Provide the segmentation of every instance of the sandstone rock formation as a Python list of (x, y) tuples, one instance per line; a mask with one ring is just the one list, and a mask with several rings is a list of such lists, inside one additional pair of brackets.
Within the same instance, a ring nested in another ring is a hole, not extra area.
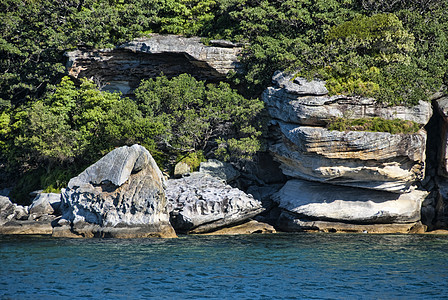
[[(272, 140), (269, 149), (279, 163), (284, 174), (297, 179), (288, 181), (284, 187), (273, 197), (281, 209), (278, 224), (280, 228), (287, 231), (318, 230), (325, 231), (368, 232), (418, 232), (424, 230), (424, 226), (420, 223), (422, 204), (430, 202), (427, 192), (416, 189), (416, 184), (425, 177), (427, 135), (423, 129), (413, 134), (392, 134), (384, 132), (338, 131), (331, 131), (325, 128), (331, 118), (340, 117), (351, 119), (376, 117), (414, 121), (422, 126), (427, 124), (432, 115), (431, 103), (422, 101), (415, 107), (388, 107), (378, 104), (375, 100), (341, 95), (329, 96), (324, 82), (316, 80), (310, 82), (281, 72), (276, 72), (273, 77), (273, 86), (266, 89), (262, 96), (271, 117)], [(431, 210), (425, 208), (425, 216), (431, 217)]]
[(140, 38), (112, 49), (92, 50), (80, 49), (66, 53), (68, 60), (67, 68), (70, 76), (77, 78), (85, 77), (94, 79), (105, 90), (119, 90), (124, 94), (130, 94), (142, 79), (158, 77), (162, 72), (169, 78), (184, 73), (189, 73), (201, 80), (215, 81), (224, 80), (229, 71), (241, 72), (242, 66), (237, 58), (242, 48), (232, 43), (226, 43), (224, 47), (223, 42), (215, 41), (215, 45), (207, 46), (202, 43), (198, 37), (189, 38), (175, 35), (164, 35), (154, 34), (147, 38)]
[(50, 215), (55, 213), (59, 211), (61, 200), (61, 194), (55, 193), (38, 193), (29, 208), (29, 213), (35, 216)]
[(204, 173), (196, 172), (189, 176), (179, 179), (168, 180), (167, 183), (166, 195), (168, 200), (168, 211), (170, 212), (171, 222), (176, 231), (186, 233), (201, 233), (213, 231), (222, 228), (241, 223), (258, 214), (263, 211), (261, 203), (238, 189), (226, 185), (218, 179)]
[(274, 227), (268, 224), (256, 221), (257, 220), (251, 220), (242, 224), (227, 228), (220, 229), (209, 233), (204, 233), (204, 235), (232, 235), (249, 234), (262, 233), (260, 234), (277, 233)]
[(375, 103), (373, 99), (358, 99), (341, 96), (328, 97), (323, 81), (306, 82), (277, 71), (273, 78), (274, 87), (269, 88), (263, 93), (263, 98), (273, 119), (272, 123), (278, 127), (277, 141), (271, 145), (270, 151), (280, 163), (284, 174), (292, 177), (336, 184), (402, 193), (409, 191), (411, 186), (423, 177), (425, 168), (426, 133), (423, 129), (414, 134), (392, 134), (380, 132), (330, 131), (322, 127), (333, 117), (359, 118), (364, 117), (381, 117), (387, 119), (398, 118), (415, 121), (420, 124), (426, 124), (431, 116), (432, 112), (430, 103), (422, 102), (413, 108), (399, 107), (387, 108)]
[(52, 233), (52, 224), (55, 220), (57, 216), (44, 214), (34, 215), (29, 215), (29, 208), (12, 203), (8, 197), (0, 196), (0, 234), (25, 234), (48, 235)]
[(291, 232), (333, 232), (356, 233), (375, 233), (379, 234), (396, 233), (424, 233), (427, 227), (419, 221), (411, 223), (395, 223), (387, 224), (383, 223), (375, 224), (359, 224), (313, 220), (304, 220), (296, 215), (285, 211), (279, 217), (277, 225), (282, 231)]
[(240, 172), (234, 168), (231, 164), (227, 163), (214, 159), (209, 159), (208, 161), (200, 163), (200, 167), (199, 172), (211, 175), (213, 177), (215, 177), (227, 183), (228, 183), (236, 179), (240, 176)]
[(389, 223), (412, 223), (420, 220), (420, 210), (423, 201), (428, 194), (426, 191), (421, 191), (415, 190), (409, 193), (403, 194), (398, 194), (380, 191), (373, 191), (362, 189), (337, 186), (301, 180), (289, 180), (282, 189), (274, 196), (274, 200), (279, 203), (279, 207), (296, 214), (304, 219), (313, 220), (368, 224)]
[(407, 192), (414, 182), (423, 178), (425, 163), (426, 134), (423, 130), (413, 134), (393, 134), (381, 132), (370, 132), (350, 131), (346, 132), (332, 131), (320, 127), (300, 126), (281, 122), (277, 122), (282, 134), (282, 140), (278, 143), (272, 145), (270, 149), (277, 160), (281, 163), (281, 167), (285, 175), (310, 180), (350, 186), (395, 192)]
[(107, 237), (129, 238), (138, 237), (174, 237), (175, 233), (169, 222), (169, 217), (166, 211), (166, 202), (164, 194), (162, 174), (149, 152), (143, 146), (135, 145), (131, 147), (126, 146), (115, 149), (109, 153), (76, 177), (70, 180), (67, 188), (62, 195), (61, 209), (63, 213), (62, 218), (59, 222), (60, 227), (54, 227), (53, 236)]
[(315, 81), (307, 82), (301, 78), (297, 78), (293, 79), (293, 76), (277, 71), (273, 77), (273, 86), (266, 89), (262, 96), (271, 117), (282, 121), (304, 125), (312, 125), (319, 126), (326, 125), (329, 119), (336, 117), (344, 117), (354, 119), (368, 117), (379, 117), (390, 120), (394, 119), (409, 120), (422, 125), (427, 124), (432, 114), (432, 108), (430, 102), (420, 101), (418, 105), (412, 107), (402, 106), (395, 106), (391, 107), (379, 104), (373, 99), (349, 97), (343, 95), (329, 96), (323, 81)]

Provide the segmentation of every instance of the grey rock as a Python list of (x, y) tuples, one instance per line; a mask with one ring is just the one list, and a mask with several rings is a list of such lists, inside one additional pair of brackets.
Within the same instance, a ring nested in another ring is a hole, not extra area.
[(210, 159), (206, 162), (201, 162), (199, 172), (208, 174), (221, 180), (228, 183), (236, 179), (240, 176), (240, 172), (235, 169), (231, 164), (227, 163), (214, 159)]
[(0, 226), (1, 226), (9, 222), (14, 221), (24, 220), (28, 218), (28, 214), (29, 214), (27, 207), (22, 206), (11, 202), (11, 201), (8, 197), (4, 196), (0, 196)]
[(262, 93), (262, 99), (266, 103), (268, 112), (273, 118), (287, 122), (304, 125), (325, 126), (331, 118), (342, 117), (351, 119), (379, 117), (384, 119), (391, 120), (397, 119), (413, 121), (421, 125), (427, 124), (433, 112), (431, 103), (424, 101), (419, 101), (419, 104), (411, 107), (403, 106), (388, 106), (381, 104), (370, 98), (349, 97), (343, 95), (329, 96), (325, 95), (321, 96), (299, 95), (290, 91), (285, 87), (269, 87)]
[(209, 42), (212, 46), (223, 47), (227, 47), (232, 48), (237, 47), (241, 47), (242, 45), (238, 43), (234, 43), (230, 41), (221, 39), (217, 39), (213, 40), (210, 40)]
[(174, 172), (174, 177), (179, 178), (177, 177), (182, 177), (182, 176), (190, 173), (191, 171), (191, 167), (187, 164), (186, 163), (181, 161), (175, 165)]
[(168, 180), (167, 183), (166, 195), (168, 200), (168, 210), (171, 216), (171, 222), (177, 232), (197, 233), (201, 233), (213, 231), (218, 229), (240, 223), (258, 214), (263, 211), (261, 203), (240, 190), (226, 185), (216, 178), (206, 174), (198, 172), (194, 172), (190, 176), (179, 179)]
[[(166, 201), (163, 188), (163, 176), (149, 152), (144, 147), (137, 145), (130, 147), (125, 146), (115, 149), (77, 176), (69, 181), (68, 187), (62, 194), (62, 203), (61, 207), (63, 214), (59, 225), (70, 225), (69, 231), (65, 232), (67, 236), (78, 235), (85, 237), (174, 237), (175, 233), (169, 222), (169, 217), (166, 211)], [(64, 236), (64, 232), (56, 228), (55, 236)]]
[(238, 57), (241, 52), (242, 47), (229, 47), (230, 44), (223, 41), (219, 42), (220, 46), (215, 45), (209, 46), (204, 45), (198, 37), (186, 37), (174, 35), (164, 35), (154, 34), (147, 38), (140, 38), (110, 49), (99, 49), (95, 50), (79, 49), (65, 54), (68, 58), (67, 68), (69, 75), (78, 78), (86, 78), (93, 79), (102, 90), (115, 91), (120, 91), (125, 95), (131, 95), (142, 79), (158, 77), (162, 73), (169, 78), (185, 73), (191, 74), (198, 79), (215, 81), (224, 80), (230, 71), (240, 73), (243, 69)]
[(422, 130), (414, 134), (393, 134), (381, 132), (363, 132), (351, 131), (347, 132), (333, 131), (318, 127), (300, 126), (278, 122), (283, 138), (280, 142), (271, 146), (270, 150), (279, 162), (285, 175), (304, 179), (342, 185), (374, 189), (400, 193), (407, 192), (415, 182), (423, 177), (425, 163), (426, 133)]
[(55, 211), (59, 211), (59, 209), (61, 202), (61, 194), (55, 193), (39, 193), (34, 199), (29, 209), (29, 213), (37, 216), (48, 215), (55, 213)]
[(263, 234), (276, 233), (275, 228), (271, 225), (254, 220), (247, 221), (249, 222), (230, 227), (223, 228), (209, 233), (205, 233), (204, 235), (230, 235), (253, 234)]
[(252, 186), (248, 188), (247, 193), (248, 194), (252, 195), (255, 199), (261, 201), (262, 205), (266, 210), (270, 210), (274, 205), (274, 204), (271, 197), (279, 191), (283, 186), (282, 184), (271, 184), (273, 185), (257, 186)]
[(333, 232), (356, 233), (377, 233), (381, 234), (400, 233), (423, 233), (426, 231), (426, 227), (420, 222), (383, 224), (357, 224), (342, 222), (334, 222), (315, 220), (305, 220), (294, 214), (285, 211), (279, 216), (277, 225), (282, 231), (293, 232)]
[(274, 197), (274, 201), (278, 202), (280, 207), (306, 219), (326, 221), (370, 224), (387, 223), (410, 223), (420, 221), (420, 211), (422, 203), (428, 195), (428, 192), (416, 190), (405, 194), (399, 194), (377, 191), (370, 191), (362, 189), (342, 187), (319, 183), (300, 180), (290, 180), (285, 185)]
[(296, 95), (325, 95), (329, 93), (325, 86), (325, 82), (320, 80), (316, 80), (308, 81), (306, 79), (298, 77), (296, 78), (291, 74), (279, 71), (276, 71), (272, 77), (272, 81), (276, 87), (284, 89), (288, 93)]

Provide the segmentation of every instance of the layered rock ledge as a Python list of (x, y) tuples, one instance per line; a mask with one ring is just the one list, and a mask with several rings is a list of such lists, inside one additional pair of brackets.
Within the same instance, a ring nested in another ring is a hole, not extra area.
[(413, 134), (392, 134), (383, 132), (339, 131), (331, 131), (324, 128), (330, 119), (337, 117), (349, 118), (380, 117), (386, 119), (400, 119), (414, 121), (422, 125), (427, 123), (432, 114), (431, 104), (421, 101), (416, 107), (386, 107), (377, 103), (373, 99), (353, 98), (345, 96), (328, 96), (324, 81), (307, 81), (277, 71), (273, 77), (274, 86), (264, 90), (263, 99), (267, 105), (268, 111), (273, 119), (271, 123), (278, 128), (278, 133), (270, 147), (271, 152), (280, 163), (284, 174), (297, 178), (342, 185), (401, 193), (408, 192), (415, 183), (423, 178), (425, 169), (426, 133), (423, 129)]
[(325, 129), (331, 119), (338, 117), (349, 119), (368, 118), (378, 117), (389, 120), (398, 119), (416, 122), (422, 127), (427, 124), (432, 115), (431, 103), (421, 101), (418, 105), (411, 107), (398, 106), (388, 107), (379, 103), (373, 99), (350, 97), (342, 95), (329, 96), (324, 82), (317, 80), (310, 81), (277, 71), (272, 78), (273, 86), (266, 89), (262, 96), (271, 117), (271, 141), (269, 149), (285, 175), (297, 179), (289, 180), (280, 191), (272, 197), (281, 210), (277, 225), (281, 230), (290, 231), (316, 230), (322, 231), (367, 232), (385, 233), (390, 232), (421, 232), (426, 229), (421, 223), (422, 205), (429, 202), (429, 192), (417, 189), (417, 185), (425, 177), (427, 133), (423, 128), (413, 134), (393, 134), (385, 132), (341, 131)]
[(154, 34), (147, 38), (140, 38), (111, 49), (80, 49), (66, 53), (68, 60), (67, 67), (69, 75), (76, 78), (92, 78), (105, 90), (119, 90), (125, 95), (130, 94), (138, 85), (142, 79), (153, 78), (163, 74), (168, 77), (172, 77), (185, 73), (191, 74), (199, 80), (216, 81), (225, 80), (227, 73), (231, 71), (241, 72), (242, 66), (238, 58), (242, 48), (232, 43), (223, 41), (216, 41), (210, 46), (204, 45), (198, 37), (185, 37), (174, 35), (164, 35)]

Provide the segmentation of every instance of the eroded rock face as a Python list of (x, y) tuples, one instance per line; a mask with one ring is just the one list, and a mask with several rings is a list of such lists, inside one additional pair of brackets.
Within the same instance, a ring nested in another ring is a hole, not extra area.
[(200, 163), (200, 167), (199, 172), (204, 173), (217, 178), (227, 183), (228, 183), (236, 179), (240, 176), (240, 172), (234, 168), (231, 164), (227, 163), (214, 159), (209, 159), (208, 161)]
[(168, 210), (171, 216), (171, 222), (177, 232), (192, 233), (201, 233), (213, 231), (222, 228), (240, 223), (258, 214), (263, 211), (261, 203), (240, 190), (226, 185), (220, 180), (204, 173), (196, 172), (187, 177), (167, 181), (166, 195), (168, 200)]
[(300, 180), (290, 180), (285, 185), (273, 198), (278, 203), (280, 207), (305, 219), (311, 220), (330, 221), (350, 223), (374, 224), (385, 223), (411, 223), (420, 221), (420, 211), (422, 203), (429, 193), (423, 191), (415, 190), (409, 193), (403, 194), (397, 194), (379, 191), (371, 191), (363, 189), (343, 187)]
[(119, 90), (126, 95), (132, 93), (142, 79), (153, 78), (163, 73), (166, 77), (173, 77), (186, 72), (201, 80), (216, 81), (225, 80), (227, 73), (231, 71), (240, 72), (243, 66), (238, 61), (238, 56), (242, 48), (229, 42), (224, 47), (222, 42), (217, 42), (211, 46), (207, 46), (200, 42), (200, 38), (194, 37), (189, 38), (175, 35), (164, 35), (154, 34), (148, 38), (140, 38), (112, 49), (94, 50), (80, 49), (66, 53), (69, 60), (67, 67), (70, 75), (77, 78), (85, 77), (94, 79), (105, 90)]
[(284, 211), (279, 217), (277, 226), (282, 230), (288, 232), (334, 232), (357, 233), (376, 233), (380, 234), (395, 233), (425, 233), (426, 227), (419, 221), (410, 223), (372, 224), (357, 224), (341, 222), (335, 222), (315, 220), (304, 220), (295, 214)]
[(277, 71), (273, 77), (273, 87), (268, 87), (263, 93), (262, 98), (267, 105), (268, 113), (274, 118), (286, 122), (304, 125), (322, 126), (326, 125), (329, 119), (336, 117), (344, 117), (353, 119), (362, 118), (380, 117), (384, 119), (393, 120), (393, 119), (410, 120), (422, 125), (427, 124), (432, 114), (432, 108), (430, 102), (420, 101), (418, 105), (412, 107), (400, 106), (389, 107), (378, 103), (373, 99), (349, 97), (341, 95), (329, 96), (323, 81), (314, 81), (308, 82), (301, 78), (294, 78), (290, 75)]
[(443, 177), (448, 178), (448, 97), (443, 97), (435, 101), (435, 105), (441, 117), (440, 132), (440, 148), (439, 150), (440, 154), (438, 174)]
[(169, 219), (166, 209), (162, 174), (149, 152), (143, 146), (135, 145), (131, 147), (126, 146), (115, 149), (77, 176), (69, 181), (67, 189), (62, 193), (62, 207), (63, 214), (60, 223), (61, 227), (56, 227), (53, 236), (110, 237), (128, 238), (137, 237), (175, 237), (175, 232), (169, 223)]
[(271, 146), (270, 149), (276, 159), (280, 162), (284, 174), (293, 177), (336, 184), (402, 193), (408, 191), (412, 184), (423, 177), (425, 166), (426, 133), (422, 130), (414, 134), (393, 134), (381, 132), (370, 132), (350, 131), (346, 132), (330, 131), (321, 127), (299, 126), (282, 122), (278, 122), (282, 137), (281, 141)]
[(414, 107), (384, 107), (373, 99), (357, 98), (340, 95), (329, 97), (323, 81), (314, 81), (308, 82), (301, 78), (294, 78), (290, 75), (277, 71), (273, 77), (274, 86), (265, 90), (263, 97), (272, 118), (271, 124), (278, 130), (269, 149), (276, 159), (285, 175), (303, 179), (341, 185), (400, 193), (407, 193), (425, 174), (426, 133), (423, 129), (414, 134), (394, 134), (379, 132), (348, 131), (344, 132), (327, 130), (325, 126), (331, 118), (342, 117), (351, 119), (377, 117), (388, 119), (400, 119), (414, 121), (422, 125), (427, 123), (432, 114), (431, 103), (423, 102)]

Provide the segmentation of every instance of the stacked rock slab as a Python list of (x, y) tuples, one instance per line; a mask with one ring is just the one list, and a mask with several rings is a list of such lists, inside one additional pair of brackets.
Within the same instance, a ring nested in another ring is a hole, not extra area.
[(240, 224), (246, 221), (260, 213), (264, 210), (260, 201), (255, 200), (251, 195), (247, 195), (242, 191), (225, 184), (219, 179), (205, 173), (196, 172), (190, 174), (190, 176), (179, 179), (172, 179), (167, 181), (166, 195), (168, 200), (168, 211), (170, 212), (171, 222), (176, 231), (184, 233), (202, 233), (214, 231), (222, 228)]
[[(425, 165), (426, 132), (421, 130), (413, 134), (392, 134), (383, 132), (331, 131), (324, 127), (334, 117), (361, 118), (380, 117), (386, 119), (398, 119), (414, 121), (422, 126), (428, 122), (432, 114), (431, 104), (422, 101), (416, 107), (387, 107), (379, 105), (372, 99), (366, 99), (343, 96), (329, 96), (324, 82), (315, 80), (310, 82), (281, 72), (276, 72), (273, 77), (274, 86), (266, 89), (263, 96), (277, 136), (270, 148), (271, 153), (280, 164), (284, 174), (297, 179), (288, 183), (277, 195), (275, 199), (283, 209), (291, 214), (288, 219), (301, 218), (308, 221), (319, 221), (320, 226), (326, 227), (330, 222), (340, 222), (344, 224), (411, 224), (419, 221), (421, 205), (428, 193), (415, 190), (415, 183), (424, 177)], [(408, 232), (411, 227), (405, 225), (406, 229), (391, 229), (391, 231)], [(299, 226), (295, 222), (294, 229), (309, 227), (309, 223)], [(288, 227), (294, 222), (282, 222)], [(328, 197), (334, 191), (336, 197)], [(334, 214), (334, 210), (340, 210), (340, 214)]]
[(147, 237), (175, 237), (175, 232), (169, 222), (169, 217), (166, 211), (166, 199), (164, 193), (163, 176), (149, 152), (144, 147), (137, 145), (130, 147), (125, 146), (115, 149), (109, 153), (76, 177), (70, 180), (67, 188), (62, 195), (61, 209), (63, 214), (58, 227), (54, 227), (53, 236), (82, 237), (109, 237), (124, 238)]
[(169, 78), (186, 72), (201, 80), (216, 81), (225, 80), (228, 71), (239, 72), (243, 69), (238, 57), (242, 48), (230, 42), (222, 41), (214, 41), (211, 46), (204, 45), (198, 37), (185, 37), (174, 35), (164, 35), (154, 34), (147, 38), (140, 38), (111, 49), (80, 49), (65, 53), (68, 58), (67, 68), (70, 75), (76, 78), (92, 78), (105, 90), (119, 90), (124, 94), (131, 94), (133, 89), (138, 86), (141, 80), (158, 76), (162, 73)]

